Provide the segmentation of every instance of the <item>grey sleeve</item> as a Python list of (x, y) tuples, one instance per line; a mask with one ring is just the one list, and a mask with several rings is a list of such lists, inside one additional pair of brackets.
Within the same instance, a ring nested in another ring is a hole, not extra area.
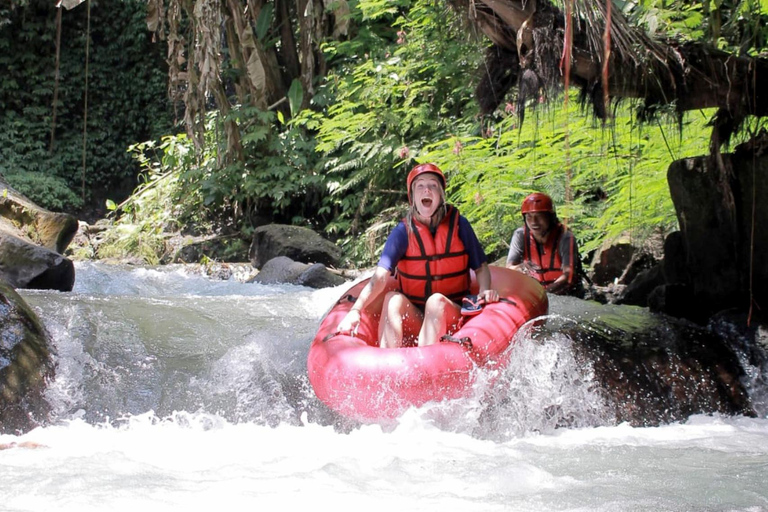
[(506, 262), (507, 265), (517, 265), (523, 262), (524, 246), (524, 228), (517, 228), (514, 232), (510, 244), (509, 251)]

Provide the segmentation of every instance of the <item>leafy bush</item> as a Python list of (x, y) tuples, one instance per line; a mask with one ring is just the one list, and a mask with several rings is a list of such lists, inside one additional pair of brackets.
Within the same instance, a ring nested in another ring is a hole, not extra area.
[[(704, 113), (688, 116), (682, 125), (686, 137), (680, 136), (678, 127), (671, 121), (668, 126), (638, 125), (633, 119), (629, 105), (618, 108), (611, 125), (601, 128), (597, 121), (580, 113), (575, 101), (570, 101), (566, 112), (563, 100), (554, 100), (548, 107), (538, 106), (535, 116), (529, 116), (521, 127), (511, 108), (484, 136), (460, 135), (439, 141), (428, 147), (426, 158), (438, 163), (449, 175), (449, 197), (471, 221), (490, 255), (497, 259), (505, 255), (513, 230), (521, 225), (520, 206), (524, 197), (534, 191), (544, 192), (553, 197), (560, 218), (572, 228), (581, 246), (582, 257), (606, 241), (627, 237), (638, 244), (655, 231), (669, 232), (677, 227), (677, 221), (669, 193), (666, 177), (668, 167), (674, 160), (706, 153), (709, 133), (706, 127), (707, 117)], [(566, 202), (566, 192), (574, 199)]]
[(165, 136), (159, 144), (149, 141), (131, 146), (132, 154), (143, 170), (143, 182), (126, 201), (119, 205), (110, 203), (115, 213), (114, 228), (109, 231), (100, 246), (99, 257), (126, 258), (136, 254), (149, 263), (161, 262), (169, 250), (163, 241), (168, 235), (193, 227), (196, 233), (217, 232), (224, 228), (245, 233), (250, 230), (250, 217), (256, 215), (276, 221), (317, 226), (322, 219), (315, 213), (322, 201), (325, 182), (323, 174), (316, 171), (314, 145), (299, 126), (280, 124), (274, 113), (260, 111), (254, 108), (235, 108), (230, 115), (241, 125), (243, 151), (245, 156), (242, 162), (221, 164), (221, 119), (218, 111), (207, 114), (204, 147), (197, 149), (186, 135)]
[(82, 206), (81, 198), (71, 189), (63, 178), (56, 176), (49, 175), (43, 172), (32, 172), (24, 170), (0, 170), (0, 172), (16, 190), (38, 205), (45, 205), (45, 208), (55, 211), (63, 211)]
[(144, 170), (142, 177), (143, 181), (129, 198), (119, 205), (110, 200), (106, 204), (114, 217), (111, 228), (105, 231), (98, 245), (96, 257), (101, 258), (115, 258), (119, 259), (138, 258), (149, 264), (159, 264), (168, 251), (165, 240), (169, 233), (177, 233), (185, 223), (199, 221), (192, 212), (199, 212), (200, 193), (185, 193), (178, 178), (194, 156), (192, 145), (185, 135), (165, 136), (159, 146), (151, 141), (133, 145), (130, 149), (135, 159)]
[(324, 47), (332, 69), (319, 92), (325, 103), (319, 112), (306, 111), (295, 121), (316, 132), (317, 150), (321, 152), (330, 194), (330, 203), (325, 210), (335, 213), (325, 230), (340, 239), (340, 243), (357, 264), (371, 264), (390, 227), (399, 217), (398, 210), (405, 199), (405, 180), (407, 172), (421, 155), (422, 148), (436, 139), (446, 137), (478, 111), (473, 99), (471, 79), (481, 61), (482, 43), (469, 41), (454, 12), (442, 4), (426, 0), (394, 3), (362, 0), (352, 15), (360, 28), (355, 38), (344, 42), (329, 43)]
[[(12, 186), (26, 193), (40, 205), (55, 210), (73, 210), (88, 206), (109, 195), (125, 197), (135, 185), (139, 168), (125, 151), (130, 144), (154, 138), (171, 131), (171, 109), (167, 98), (166, 69), (163, 45), (152, 42), (145, 21), (146, 2), (142, 0), (122, 0), (118, 2), (91, 2), (90, 33), (87, 29), (87, 7), (85, 3), (71, 10), (62, 10), (62, 28), (58, 86), (56, 80), (56, 9), (53, 2), (45, 0), (27, 0), (22, 7), (0, 12), (0, 68), (4, 69), (0, 82), (0, 170)], [(86, 59), (86, 38), (90, 34), (89, 54)], [(88, 64), (88, 89), (86, 94), (86, 60)], [(87, 97), (87, 125), (84, 133)], [(56, 120), (54, 128), (54, 95)]]

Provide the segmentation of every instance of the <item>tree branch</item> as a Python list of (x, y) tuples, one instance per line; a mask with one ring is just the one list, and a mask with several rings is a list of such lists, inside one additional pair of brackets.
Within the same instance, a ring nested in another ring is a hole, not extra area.
[[(609, 88), (612, 98), (642, 98), (648, 106), (672, 105), (678, 112), (716, 107), (736, 120), (750, 115), (761, 117), (768, 115), (768, 92), (755, 86), (768, 80), (768, 59), (736, 56), (699, 43), (680, 44), (670, 40), (652, 40), (644, 33), (627, 25), (614, 8), (611, 30), (611, 46), (609, 65)], [(518, 34), (523, 42), (522, 47), (535, 45), (519, 56), (517, 67), (524, 68), (531, 65), (539, 77), (555, 77), (562, 82), (562, 72), (552, 59), (531, 59), (527, 52), (539, 53), (553, 49), (543, 50), (531, 42), (530, 31), (542, 31), (561, 38), (558, 47), (562, 49), (562, 30), (565, 15), (548, 1), (492, 0), (450, 0), (451, 5), (462, 12), (496, 45), (506, 51), (523, 52), (518, 47)], [(572, 52), (571, 82), (579, 86), (592, 88), (601, 84), (602, 57), (605, 53), (595, 39), (601, 40), (605, 27), (594, 26), (600, 22), (600, 5), (593, 11), (574, 20), (574, 45)], [(496, 107), (504, 98), (496, 97)], [(543, 79), (544, 86), (555, 86)], [(520, 69), (511, 73), (518, 77)], [(542, 70), (542, 63), (550, 68)]]

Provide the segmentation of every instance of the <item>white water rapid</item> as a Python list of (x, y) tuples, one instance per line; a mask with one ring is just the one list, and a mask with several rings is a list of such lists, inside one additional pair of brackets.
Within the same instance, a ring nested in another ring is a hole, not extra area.
[[(392, 425), (357, 425), (336, 416), (316, 400), (306, 377), (306, 351), (322, 316), (348, 286), (324, 290), (214, 280), (173, 267), (146, 269), (77, 263), (77, 283), (72, 293), (20, 291), (50, 331), (55, 344), (56, 376), (47, 394), (54, 410), (51, 423), (20, 436), (0, 435), (0, 504), (0, 511), (137, 511), (281, 510), (493, 512), (768, 511), (768, 411), (760, 410), (757, 418), (697, 415), (681, 423), (645, 428), (613, 423), (591, 381), (590, 368), (574, 359), (568, 338), (556, 331), (520, 333), (508, 368), (490, 385), (479, 384), (476, 398), (413, 409)], [(600, 316), (601, 306), (582, 312), (583, 303), (552, 297), (550, 307), (555, 318)]]

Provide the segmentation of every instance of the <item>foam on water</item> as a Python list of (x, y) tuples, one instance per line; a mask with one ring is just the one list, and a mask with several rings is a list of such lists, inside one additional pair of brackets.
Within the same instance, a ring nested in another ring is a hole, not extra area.
[(0, 496), (3, 510), (152, 510), (190, 508), (197, 511), (212, 505), (235, 507), (275, 504), (306, 507), (332, 502), (335, 509), (362, 506), (375, 511), (396, 506), (434, 510), (563, 510), (627, 511), (632, 510), (764, 510), (768, 503), (763, 481), (768, 462), (768, 422), (762, 419), (696, 417), (684, 424), (639, 429), (626, 426), (566, 429), (547, 434), (533, 434), (503, 442), (478, 439), (468, 434), (443, 431), (413, 412), (390, 432), (378, 426), (363, 426), (343, 435), (332, 427), (308, 423), (272, 427), (250, 423), (231, 423), (211, 415), (180, 413), (161, 419), (149, 413), (95, 426), (78, 419), (35, 430), (23, 436), (0, 436), (0, 443), (35, 443), (37, 448), (16, 447), (0, 452)]
[[(337, 417), (316, 400), (306, 378), (306, 352), (321, 317), (346, 288), (318, 290), (292, 286), (268, 286), (213, 280), (178, 269), (120, 269), (90, 264), (78, 266), (78, 288), (71, 294), (25, 291), (25, 297), (38, 311), (57, 344), (57, 374), (48, 391), (55, 410), (52, 424), (19, 436), (0, 435), (0, 491), (0, 511), (127, 511), (292, 508), (470, 511), (768, 511), (768, 418), (695, 416), (682, 423), (645, 428), (613, 423), (595, 389), (590, 365), (574, 358), (570, 339), (554, 330), (524, 329), (517, 337), (507, 370), (481, 375), (474, 397), (408, 411), (398, 421), (385, 425), (360, 425)], [(608, 310), (614, 324), (644, 322), (643, 311)], [(556, 300), (552, 320), (579, 316)]]

